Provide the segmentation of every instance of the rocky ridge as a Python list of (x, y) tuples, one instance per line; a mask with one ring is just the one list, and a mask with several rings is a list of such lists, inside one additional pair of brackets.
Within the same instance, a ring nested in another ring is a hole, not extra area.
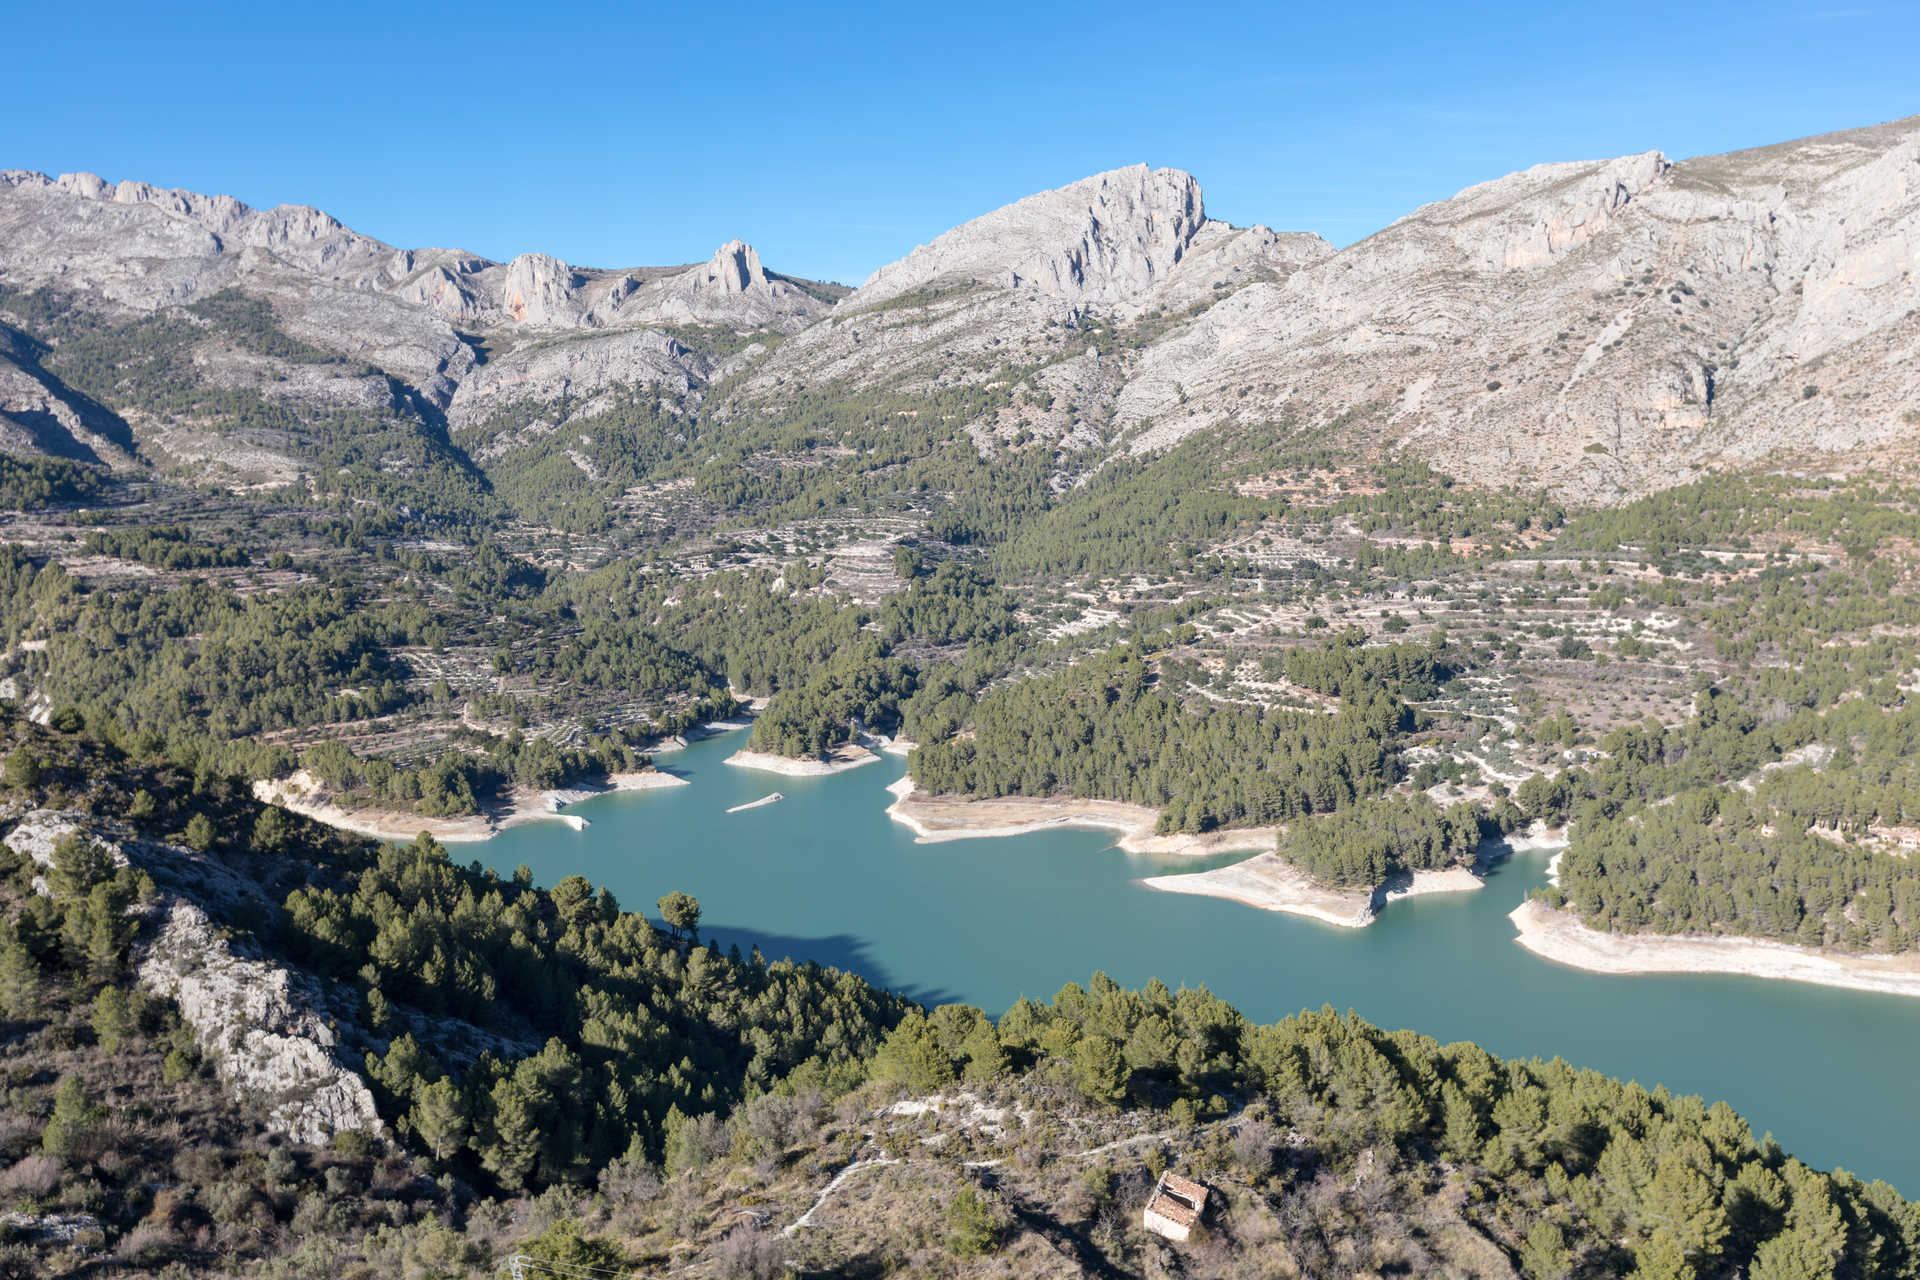
[[(1743, 152), (1673, 161), (1656, 150), (1609, 160), (1544, 165), (1468, 188), (1338, 252), (1316, 236), (1231, 226), (1208, 215), (1198, 181), (1180, 170), (1128, 166), (1028, 197), (941, 234), (845, 295), (771, 272), (737, 239), (699, 266), (605, 272), (530, 253), (501, 264), (449, 249), (397, 250), (300, 205), (257, 211), (233, 200), (79, 175), (0, 174), (0, 283), (17, 290), (49, 286), (107, 309), (152, 313), (232, 288), (267, 301), (287, 334), (366, 365), (371, 380), (233, 359), (211, 335), (196, 360), (261, 395), (314, 408), (373, 398), (461, 430), (491, 424), (467, 444), (483, 468), (566, 424), (590, 436), (614, 389), (642, 392), (670, 412), (777, 420), (807, 397), (993, 391), (955, 430), (987, 456), (1035, 436), (1056, 452), (1063, 485), (1119, 453), (1153, 454), (1197, 433), (1259, 448), (1308, 430), (1364, 453), (1413, 453), (1466, 480), (1548, 489), (1578, 501), (1615, 502), (1722, 467), (1758, 462), (1814, 468), (1920, 469), (1920, 118)], [(171, 420), (100, 423), (25, 358), (0, 359), (1, 430), (8, 448), (126, 461), (153, 439), (181, 466), (273, 448), (260, 440), (206, 444), (201, 424)], [(265, 457), (247, 465), (278, 484), (308, 463)], [(766, 341), (712, 345), (697, 335), (717, 328)]]
[(394, 298), (466, 328), (568, 329), (692, 323), (778, 328), (801, 325), (827, 311), (831, 301), (785, 277), (768, 275), (749, 245), (729, 240), (706, 265), (583, 271), (545, 253), (524, 253), (503, 264), (455, 249), (399, 249), (358, 233), (317, 209), (293, 204), (258, 211), (228, 196), (210, 196), (128, 180), (113, 184), (89, 173), (49, 176), (25, 170), (0, 170), (0, 275), (19, 287), (58, 283), (139, 312), (187, 301), (281, 268), (335, 287)]

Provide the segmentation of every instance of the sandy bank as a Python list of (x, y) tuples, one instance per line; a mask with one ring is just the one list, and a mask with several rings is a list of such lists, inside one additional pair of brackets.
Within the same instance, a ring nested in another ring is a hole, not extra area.
[(822, 776), (839, 773), (875, 762), (880, 758), (862, 746), (846, 744), (832, 750), (826, 759), (796, 758), (769, 753), (743, 749), (726, 758), (725, 763), (733, 766), (789, 776)]
[(936, 843), (966, 839), (1016, 836), (1054, 829), (1092, 829), (1118, 832), (1120, 849), (1137, 854), (1188, 855), (1271, 849), (1277, 828), (1245, 828), (1198, 834), (1155, 834), (1159, 812), (1149, 807), (1105, 800), (1087, 800), (1068, 797), (975, 799), (958, 796), (933, 796), (918, 792), (911, 778), (902, 778), (888, 787), (897, 799), (886, 809), (887, 816), (914, 831), (917, 843)]
[(1204, 872), (1145, 878), (1140, 882), (1156, 890), (1224, 898), (1262, 909), (1302, 915), (1344, 927), (1363, 927), (1370, 924), (1387, 902), (1407, 897), (1476, 891), (1483, 887), (1482, 877), (1465, 867), (1402, 873), (1373, 888), (1334, 889), (1319, 885), (1275, 852), (1267, 852), (1233, 865)]
[(1621, 934), (1591, 929), (1570, 912), (1554, 909), (1531, 897), (1510, 914), (1520, 945), (1545, 959), (1594, 972), (1620, 975), (1659, 973), (1728, 974), (1785, 980), (1888, 994), (1920, 996), (1920, 956), (1872, 956), (1831, 953), (1762, 940), (1719, 937)]
[(1145, 877), (1140, 883), (1155, 890), (1223, 898), (1258, 908), (1301, 915), (1342, 927), (1359, 928), (1371, 923), (1375, 913), (1373, 892), (1366, 889), (1339, 890), (1322, 887), (1271, 851), (1227, 867), (1198, 873)]
[(256, 798), (337, 828), (383, 840), (409, 841), (423, 831), (444, 843), (468, 843), (486, 840), (508, 828), (532, 822), (556, 822), (576, 831), (588, 827), (586, 819), (560, 811), (567, 805), (597, 795), (617, 791), (642, 791), (685, 785), (687, 780), (654, 769), (610, 775), (605, 783), (583, 787), (550, 790), (514, 789), (504, 801), (477, 815), (439, 818), (379, 807), (343, 806), (328, 798), (319, 780), (303, 769), (284, 780), (258, 780), (252, 786)]
[(730, 807), (724, 811), (729, 814), (737, 813), (777, 803), (784, 799), (783, 793), (775, 792), (759, 799)]

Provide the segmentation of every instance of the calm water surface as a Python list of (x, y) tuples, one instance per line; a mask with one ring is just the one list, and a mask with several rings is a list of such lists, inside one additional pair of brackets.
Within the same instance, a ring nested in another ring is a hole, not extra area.
[[(705, 938), (842, 967), (928, 1002), (963, 1000), (997, 1014), (1024, 994), (1041, 1000), (1100, 969), (1130, 988), (1157, 976), (1171, 986), (1203, 984), (1262, 1023), (1327, 1003), (1387, 1028), (1410, 1027), (1445, 1041), (1470, 1039), (1501, 1055), (1555, 1057), (1645, 1084), (1727, 1101), (1809, 1164), (1843, 1167), (1920, 1195), (1920, 1107), (1913, 1084), (1920, 1053), (1920, 1000), (1734, 977), (1605, 977), (1547, 963), (1519, 947), (1505, 915), (1545, 878), (1545, 854), (1522, 854), (1492, 871), (1483, 891), (1394, 902), (1369, 929), (1348, 930), (1219, 900), (1153, 892), (1136, 883), (1141, 876), (1207, 868), (1236, 860), (1147, 858), (1121, 853), (1106, 833), (1070, 831), (922, 846), (884, 815), (888, 785), (905, 771), (898, 757), (829, 778), (785, 778), (723, 765), (743, 739), (732, 733), (658, 758), (692, 786), (597, 797), (572, 809), (592, 825), (580, 833), (547, 822), (511, 829), (474, 850), (505, 875), (524, 862), (543, 885), (575, 872), (610, 887), (625, 907), (653, 912), (656, 898), (680, 888), (701, 900)], [(725, 809), (778, 790), (785, 801), (729, 816)]]

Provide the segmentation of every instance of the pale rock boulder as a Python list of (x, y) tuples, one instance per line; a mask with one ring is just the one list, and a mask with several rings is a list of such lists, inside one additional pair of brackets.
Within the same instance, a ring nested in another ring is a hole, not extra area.
[[(116, 866), (136, 865), (152, 874), (161, 891), (146, 912), (151, 922), (134, 946), (135, 977), (141, 986), (174, 1002), (224, 1087), (235, 1097), (265, 1107), (269, 1128), (301, 1142), (323, 1144), (342, 1131), (378, 1132), (382, 1123), (365, 1080), (340, 1062), (349, 1052), (332, 1027), (337, 1015), (318, 983), (281, 965), (241, 955), (188, 893), (229, 904), (260, 901), (259, 887), (220, 863), (185, 848), (136, 840), (118, 840), (89, 826), (84, 814), (37, 809), (23, 816), (6, 834), (6, 846), (50, 869), (57, 846), (71, 835), (92, 839), (106, 848)], [(49, 892), (44, 876), (34, 879), (36, 892)]]

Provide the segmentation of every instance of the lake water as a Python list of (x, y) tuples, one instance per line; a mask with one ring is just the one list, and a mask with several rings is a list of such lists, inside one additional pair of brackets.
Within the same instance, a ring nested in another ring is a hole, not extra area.
[[(1502, 1056), (1556, 1056), (1622, 1078), (1727, 1101), (1799, 1157), (1920, 1194), (1914, 1070), (1920, 1059), (1920, 1000), (1736, 977), (1606, 977), (1547, 963), (1518, 946), (1506, 914), (1545, 878), (1546, 854), (1521, 854), (1494, 869), (1481, 892), (1395, 901), (1369, 929), (1350, 930), (1215, 899), (1153, 892), (1139, 878), (1235, 861), (1128, 856), (1104, 832), (1070, 831), (922, 846), (884, 814), (888, 785), (906, 771), (900, 757), (827, 778), (785, 778), (723, 765), (744, 738), (731, 733), (659, 758), (691, 786), (596, 797), (570, 809), (592, 824), (580, 833), (551, 822), (518, 827), (469, 850), (505, 875), (524, 862), (543, 886), (576, 872), (610, 888), (624, 907), (655, 914), (655, 899), (676, 888), (696, 895), (703, 907), (702, 937), (842, 967), (928, 1003), (963, 1000), (997, 1015), (1023, 994), (1040, 1000), (1100, 969), (1130, 988), (1157, 976), (1172, 987), (1205, 985), (1258, 1022), (1328, 1003), (1387, 1028), (1409, 1027), (1444, 1040), (1471, 1040)], [(724, 810), (776, 791), (784, 801), (728, 815)]]

